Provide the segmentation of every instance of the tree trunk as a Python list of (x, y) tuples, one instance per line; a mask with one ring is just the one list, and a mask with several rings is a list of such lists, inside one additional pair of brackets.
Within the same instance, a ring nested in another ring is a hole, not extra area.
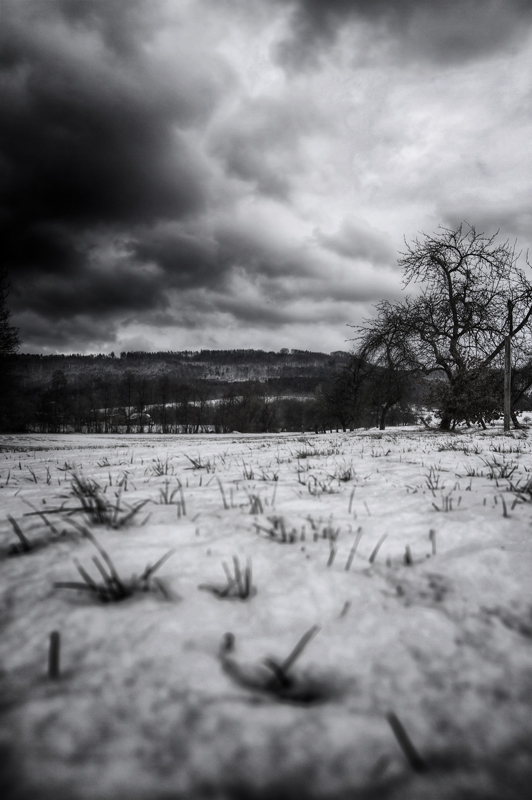
[(505, 340), (504, 375), (504, 432), (510, 432), (511, 407), (511, 337), (506, 335)]
[(386, 404), (381, 407), (381, 410), (379, 428), (381, 430), (385, 430), (386, 418), (386, 416), (390, 406)]

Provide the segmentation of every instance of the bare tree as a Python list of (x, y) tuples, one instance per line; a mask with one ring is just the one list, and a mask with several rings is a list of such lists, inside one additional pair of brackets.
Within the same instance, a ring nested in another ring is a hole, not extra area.
[(371, 354), (376, 361), (391, 358), (394, 364), (428, 375), (440, 375), (443, 380), (440, 401), (441, 429), (449, 429), (456, 416), (463, 394), (490, 370), (501, 366), (506, 336), (511, 336), (514, 349), (524, 348), (532, 316), (532, 285), (518, 265), (520, 255), (508, 241), (500, 243), (496, 234), (488, 237), (463, 223), (455, 230), (442, 227), (436, 235), (423, 235), (407, 245), (398, 262), (403, 269), (405, 287), (412, 286), (418, 292), (394, 303), (383, 301), (377, 305), (377, 317), (359, 326), (357, 336), (361, 349)]
[(358, 373), (365, 388), (366, 403), (377, 409), (377, 423), (381, 431), (385, 429), (388, 412), (395, 406), (404, 402), (409, 392), (413, 375), (418, 371), (404, 338), (404, 319), (402, 314), (397, 314), (391, 305), (384, 302), (378, 306), (379, 316), (364, 328), (358, 350), (353, 355), (352, 362), (358, 365)]
[(354, 421), (357, 411), (357, 388), (352, 371), (349, 367), (345, 368), (333, 376), (332, 380), (326, 384), (321, 386), (321, 390), (318, 396), (325, 418), (330, 421), (330, 425), (340, 425), (343, 431)]

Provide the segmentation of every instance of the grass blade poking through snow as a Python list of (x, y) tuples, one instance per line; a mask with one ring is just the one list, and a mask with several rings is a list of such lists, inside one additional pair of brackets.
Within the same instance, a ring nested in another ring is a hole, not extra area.
[(349, 571), (359, 543), (360, 539), (362, 535), (362, 527), (359, 527), (357, 531), (356, 537), (353, 545), (350, 551), (345, 567), (345, 571)]
[(53, 631), (50, 635), (48, 669), (48, 674), (51, 679), (56, 680), (60, 677), (60, 633), (57, 631)]
[[(51, 531), (54, 536), (60, 536), (59, 532), (56, 528), (48, 519), (43, 511), (36, 508), (32, 503), (25, 499), (23, 500), (32, 510), (31, 515), (39, 516)], [(24, 516), (30, 516), (30, 513), (25, 513)]]
[(373, 564), (375, 560), (379, 550), (381, 546), (387, 537), (386, 533), (381, 536), (381, 537), (377, 543), (371, 554), (369, 558), (369, 563)]
[(217, 481), (219, 486), (223, 501), (224, 509), (227, 510), (229, 509), (229, 506), (227, 502), (226, 496), (224, 491), (223, 486), (219, 478), (217, 476)]
[(169, 599), (169, 594), (161, 580), (152, 580), (155, 571), (174, 553), (173, 549), (159, 559), (154, 566), (147, 566), (139, 578), (134, 575), (128, 580), (121, 579), (110, 557), (89, 531), (85, 529), (85, 534), (97, 549), (103, 561), (94, 556), (92, 560), (104, 582), (100, 583), (93, 579), (80, 563), (74, 558), (74, 562), (84, 582), (83, 583), (71, 581), (54, 583), (54, 588), (65, 588), (91, 592), (100, 602), (117, 602), (130, 597), (136, 593), (159, 589), (165, 598)]
[(424, 772), (427, 768), (426, 763), (417, 751), (409, 737), (403, 725), (394, 712), (387, 713), (387, 719), (398, 742), (413, 770), (417, 772)]
[(82, 477), (73, 472), (71, 481), (72, 494), (76, 497), (80, 504), (79, 508), (69, 509), (57, 509), (61, 512), (66, 512), (68, 516), (77, 513), (83, 513), (91, 523), (104, 525), (117, 529), (126, 526), (140, 510), (150, 501), (147, 499), (140, 501), (133, 506), (128, 508), (125, 514), (119, 516), (123, 510), (120, 504), (122, 486), (116, 496), (116, 501), (114, 505), (108, 500), (100, 486), (96, 481)]
[(243, 573), (237, 556), (233, 556), (234, 576), (231, 572), (226, 562), (221, 562), (228, 581), (225, 585), (205, 584), (199, 584), (198, 589), (210, 592), (220, 599), (235, 599), (246, 600), (256, 595), (257, 589), (252, 586), (252, 564), (251, 559), (247, 559), (246, 566)]
[(350, 495), (350, 497), (348, 509), (348, 514), (350, 515), (352, 511), (352, 505), (355, 493), (355, 491), (356, 487), (354, 486)]
[(141, 582), (148, 582), (156, 571), (161, 567), (163, 563), (173, 555), (175, 551), (171, 550), (166, 553), (152, 566), (147, 565), (144, 571), (140, 577)]
[(302, 653), (310, 641), (319, 630), (319, 626), (314, 625), (303, 635), (287, 658), (281, 664), (271, 657), (265, 658), (263, 662), (273, 673), (273, 679), (266, 684), (266, 688), (271, 692), (283, 694), (293, 688), (294, 684), (294, 679), (287, 674), (289, 670)]
[(15, 519), (10, 515), (6, 515), (20, 541), (20, 544), (11, 545), (9, 552), (10, 555), (15, 555), (23, 552), (27, 553), (32, 550), (32, 546)]
[(333, 688), (329, 684), (306, 673), (291, 673), (291, 668), (320, 628), (315, 624), (303, 635), (287, 658), (282, 661), (268, 657), (257, 663), (251, 663), (241, 662), (233, 656), (234, 648), (234, 634), (225, 634), (222, 640), (219, 656), (224, 670), (235, 682), (249, 689), (265, 692), (280, 700), (307, 704), (323, 700), (333, 695)]
[(319, 625), (314, 625), (303, 635), (287, 658), (284, 661), (281, 666), (282, 670), (286, 673), (299, 657), (313, 637), (316, 635), (319, 630)]

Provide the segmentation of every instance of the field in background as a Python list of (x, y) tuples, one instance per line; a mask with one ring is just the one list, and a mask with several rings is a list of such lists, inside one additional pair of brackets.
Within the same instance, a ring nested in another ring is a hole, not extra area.
[[(6, 767), (1, 779), (5, 797), (36, 798), (262, 798), (525, 798), (532, 778), (532, 439), (525, 431), (503, 436), (500, 430), (449, 435), (402, 428), (388, 431), (322, 435), (148, 436), (5, 435), (0, 437), (2, 680), (0, 746)], [(59, 632), (60, 654), (49, 649), (50, 633)]]

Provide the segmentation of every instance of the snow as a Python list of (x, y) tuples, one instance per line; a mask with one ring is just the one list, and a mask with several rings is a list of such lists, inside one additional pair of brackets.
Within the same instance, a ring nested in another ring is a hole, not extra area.
[[(4, 435), (0, 437), (2, 678), (0, 732), (3, 797), (24, 798), (252, 798), (519, 798), (527, 796), (532, 776), (532, 496), (524, 490), (532, 469), (532, 437), (525, 431), (504, 435), (499, 429), (448, 434), (399, 427), (388, 431), (319, 435)], [(88, 591), (54, 587), (55, 582), (82, 581), (74, 559), (96, 580), (101, 580), (92, 558), (98, 555), (90, 533), (111, 558), (124, 582), (174, 549), (155, 575), (163, 584), (119, 602), (102, 603)], [(84, 514), (63, 512), (81, 505), (72, 492), (73, 475), (96, 481), (112, 505), (120, 495), (119, 520), (141, 500), (150, 500), (120, 528), (93, 525)], [(254, 592), (245, 600), (229, 582), (221, 562), (234, 575), (234, 555), (243, 571), (251, 558)], [(61, 633), (60, 678), (48, 676), (48, 640), (55, 629)], [(415, 750), (414, 764), (393, 730), (389, 719), (399, 720)], [(31, 544), (30, 552), (18, 552), (20, 543), (9, 514)], [(285, 661), (308, 631), (308, 640), (291, 665)], [(225, 598), (199, 586), (232, 587)], [(407, 546), (413, 563), (404, 563)]]

